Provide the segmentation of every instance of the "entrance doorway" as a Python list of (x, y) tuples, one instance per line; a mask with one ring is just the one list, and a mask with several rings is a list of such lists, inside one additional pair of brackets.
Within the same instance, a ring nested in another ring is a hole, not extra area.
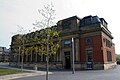
[(65, 69), (71, 69), (71, 62), (70, 55), (70, 51), (66, 51), (68, 52), (64, 52), (65, 56)]

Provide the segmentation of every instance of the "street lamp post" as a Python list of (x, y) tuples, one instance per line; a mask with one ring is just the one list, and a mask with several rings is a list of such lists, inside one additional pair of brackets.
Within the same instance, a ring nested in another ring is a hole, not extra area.
[(74, 38), (72, 38), (72, 74), (76, 73), (75, 72), (74, 59)]

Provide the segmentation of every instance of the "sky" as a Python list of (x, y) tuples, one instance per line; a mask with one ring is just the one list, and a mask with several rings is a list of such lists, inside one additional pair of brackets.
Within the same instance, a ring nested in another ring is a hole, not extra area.
[(115, 44), (115, 46), (116, 54), (120, 54), (120, 48), (119, 50), (120, 44), (120, 38), (119, 33), (120, 35), (119, 27), (120, 11), (120, 7), (119, 0), (0, 0), (0, 46), (3, 46), (9, 48), (11, 43), (11, 38), (18, 29), (18, 25), (23, 27), (24, 29), (29, 30), (33, 29), (33, 22), (34, 24), (36, 20), (41, 20), (41, 17), (38, 11), (38, 9), (42, 9), (44, 8), (43, 6), (52, 2), (56, 11), (56, 16), (55, 21), (61, 20), (69, 17), (77, 15), (80, 18), (82, 18), (89, 15), (96, 16), (96, 15), (100, 17), (100, 18), (104, 18), (108, 23), (108, 29), (111, 31), (114, 38), (113, 41)]

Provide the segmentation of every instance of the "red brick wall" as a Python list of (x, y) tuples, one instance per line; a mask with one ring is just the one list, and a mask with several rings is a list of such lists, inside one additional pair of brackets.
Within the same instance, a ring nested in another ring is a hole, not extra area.
[(103, 58), (104, 62), (107, 62), (107, 53), (106, 48), (107, 50), (106, 45), (106, 38), (104, 36), (100, 36), (102, 37), (102, 44), (103, 54)]
[(112, 58), (112, 62), (115, 62), (116, 60), (115, 49), (114, 44), (110, 47), (112, 48), (106, 47), (106, 40), (103, 39), (106, 39), (105, 34), (104, 36), (98, 35), (95, 36), (93, 36), (91, 37), (93, 41), (92, 44), (86, 44), (86, 42), (85, 42), (87, 37), (81, 37), (80, 40), (80, 61), (82, 62), (86, 62), (86, 47), (88, 46), (92, 46), (93, 48), (93, 62), (108, 62), (107, 59), (107, 51), (111, 51)]
[(85, 38), (83, 37), (81, 38), (80, 39), (80, 61), (82, 62), (86, 62), (86, 58), (85, 45)]
[(93, 36), (93, 61), (96, 62), (102, 62), (103, 60), (103, 56), (101, 48), (102, 44), (101, 37), (100, 35), (95, 35), (97, 36)]
[(99, 62), (103, 61), (103, 56), (101, 52), (101, 36), (97, 35), (98, 36), (94, 36), (90, 37), (92, 38), (92, 44), (86, 44), (86, 42), (85, 42), (87, 37), (81, 37), (80, 40), (80, 61), (84, 61), (82, 62), (86, 61), (86, 47), (88, 46), (92, 46), (93, 48), (93, 62)]
[(115, 45), (113, 44), (111, 48), (112, 58), (112, 62), (116, 62), (116, 58), (115, 49)]
[(113, 42), (112, 45), (110, 48), (106, 46), (106, 40), (103, 39), (106, 39), (105, 35), (102, 35), (102, 41), (103, 53), (104, 62), (108, 62), (107, 59), (107, 51), (110, 51), (112, 56), (112, 62), (115, 62), (116, 61), (115, 48)]

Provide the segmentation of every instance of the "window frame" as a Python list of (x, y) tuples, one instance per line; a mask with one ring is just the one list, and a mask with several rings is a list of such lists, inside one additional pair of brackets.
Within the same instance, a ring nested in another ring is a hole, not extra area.
[[(71, 47), (71, 40), (64, 40), (64, 47), (67, 48)], [(67, 42), (67, 43), (66, 44), (66, 42)]]
[[(92, 44), (93, 42), (92, 38), (90, 37), (88, 37), (85, 39), (85, 43), (88, 44)], [(89, 40), (89, 41), (88, 42), (88, 40)]]
[[(88, 62), (93, 62), (93, 50), (86, 50), (86, 55), (87, 59), (86, 57), (87, 61)], [(90, 59), (91, 56), (91, 61)], [(88, 57), (89, 57), (89, 58), (88, 59)]]
[(110, 62), (112, 61), (112, 53), (109, 51), (107, 51), (107, 61)]

